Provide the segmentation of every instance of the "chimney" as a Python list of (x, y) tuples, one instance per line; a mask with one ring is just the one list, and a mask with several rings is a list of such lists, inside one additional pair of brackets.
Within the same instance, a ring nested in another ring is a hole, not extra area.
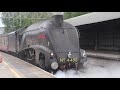
[(63, 25), (63, 18), (64, 12), (52, 12), (53, 14), (52, 19), (53, 23), (60, 27)]

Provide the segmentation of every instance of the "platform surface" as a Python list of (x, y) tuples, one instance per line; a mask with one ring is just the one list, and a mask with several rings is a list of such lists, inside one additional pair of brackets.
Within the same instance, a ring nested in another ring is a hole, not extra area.
[(56, 78), (55, 76), (39, 68), (20, 59), (5, 53), (1, 52), (0, 53), (1, 54), (3, 58), (3, 62), (1, 63), (0, 64), (0, 78)]

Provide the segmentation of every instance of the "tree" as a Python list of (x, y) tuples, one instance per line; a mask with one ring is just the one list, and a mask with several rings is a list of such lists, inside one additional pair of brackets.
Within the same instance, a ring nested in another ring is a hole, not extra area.
[[(52, 13), (50, 12), (3, 12), (2, 15), (2, 21), (5, 26), (5, 33), (7, 33), (17, 30), (22, 27), (31, 25), (32, 24), (40, 21), (44, 19), (49, 19), (52, 15)], [(82, 15), (90, 12), (65, 12), (64, 15), (64, 19), (66, 19)]]
[(31, 25), (32, 24), (40, 21), (44, 19), (49, 19), (50, 18), (52, 14), (49, 12), (3, 12), (2, 15), (2, 21), (5, 26), (5, 33), (7, 33), (17, 30), (22, 27)]

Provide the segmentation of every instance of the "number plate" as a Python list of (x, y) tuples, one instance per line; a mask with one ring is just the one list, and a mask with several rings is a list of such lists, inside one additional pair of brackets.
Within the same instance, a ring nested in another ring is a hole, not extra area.
[(78, 62), (78, 58), (65, 59), (66, 58), (60, 58), (60, 62), (75, 62), (73, 63)]

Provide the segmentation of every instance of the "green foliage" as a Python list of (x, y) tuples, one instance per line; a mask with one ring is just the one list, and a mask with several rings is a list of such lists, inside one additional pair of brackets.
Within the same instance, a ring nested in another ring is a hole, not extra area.
[[(2, 21), (5, 26), (5, 33), (7, 33), (17, 30), (22, 27), (31, 25), (32, 24), (40, 21), (44, 19), (43, 18), (49, 19), (51, 17), (52, 13), (48, 12), (3, 12), (2, 15), (2, 17), (7, 17), (12, 16), (12, 18), (2, 18)], [(90, 12), (65, 12), (64, 15), (64, 19), (66, 19), (82, 15)], [(8, 14), (6, 16), (6, 13), (10, 13)], [(31, 19), (32, 18), (34, 19)], [(41, 19), (38, 19), (39, 18)]]
[[(5, 18), (2, 18), (2, 21), (5, 26), (5, 33), (7, 33), (17, 30), (22, 27), (31, 25), (32, 24), (40, 21), (44, 19), (43, 18), (47, 19), (51, 17), (51, 14), (48, 12), (3, 12), (2, 15), (2, 17), (5, 17)], [(6, 17), (10, 17), (10, 16), (13, 18), (7, 18)], [(9, 14), (6, 14), (7, 13)]]

